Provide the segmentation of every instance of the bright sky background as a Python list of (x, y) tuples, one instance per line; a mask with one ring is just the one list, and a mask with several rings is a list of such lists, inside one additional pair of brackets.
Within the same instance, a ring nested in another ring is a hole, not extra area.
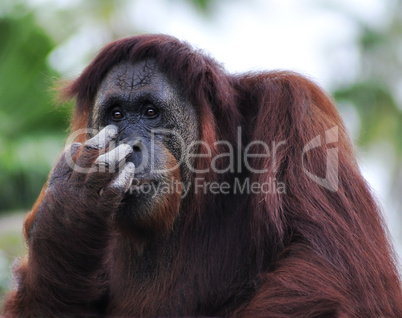
[[(142, 30), (148, 33), (166, 33), (187, 41), (210, 54), (225, 66), (230, 72), (239, 72), (272, 69), (289, 69), (300, 72), (316, 80), (321, 86), (328, 87), (335, 81), (352, 80), (357, 70), (359, 53), (354, 41), (358, 34), (358, 29), (354, 17), (377, 26), (386, 23), (387, 12), (393, 8), (389, 4), (392, 0), (252, 0), (216, 1), (211, 16), (203, 16), (188, 2), (177, 0), (152, 0), (142, 1), (128, 1), (117, 10), (110, 24), (121, 35), (130, 35), (134, 31)], [(96, 25), (94, 21), (88, 19), (82, 23), (78, 33), (73, 36), (51, 56), (52, 65), (61, 71), (70, 75), (77, 75), (84, 65), (82, 59), (90, 51), (101, 48), (111, 38), (109, 26)], [(31, 0), (36, 6), (49, 2), (48, 9), (42, 7), (43, 12), (38, 14), (51, 33), (53, 20), (50, 13), (56, 8), (69, 9), (81, 0)]]
[[(78, 31), (54, 51), (50, 57), (50, 64), (67, 77), (74, 77), (78, 75), (99, 49), (112, 39), (111, 29), (123, 36), (142, 31), (149, 33), (166, 33), (187, 41), (197, 48), (204, 50), (220, 62), (231, 72), (240, 72), (279, 69), (287, 69), (300, 72), (312, 79), (327, 90), (341, 83), (346, 85), (351, 82), (359, 71), (359, 50), (355, 41), (359, 34), (356, 18), (378, 28), (387, 24), (387, 16), (396, 0), (235, 0), (216, 1), (211, 16), (203, 15), (187, 2), (178, 0), (138, 0), (125, 2), (115, 13), (108, 26), (100, 24), (93, 18), (83, 19)], [(381, 146), (381, 151), (361, 155), (360, 163), (363, 173), (374, 189), (386, 213), (387, 222), (394, 240), (397, 244), (397, 252), (402, 258), (402, 238), (400, 217), (388, 198), (390, 174), (384, 163), (393, 158), (392, 150), (386, 144)], [(39, 22), (51, 33), (58, 22), (53, 14), (55, 10), (72, 8), (83, 0), (30, 0), (33, 7), (41, 7), (37, 12)], [(353, 138), (358, 130), (359, 120), (353, 109), (342, 115)]]

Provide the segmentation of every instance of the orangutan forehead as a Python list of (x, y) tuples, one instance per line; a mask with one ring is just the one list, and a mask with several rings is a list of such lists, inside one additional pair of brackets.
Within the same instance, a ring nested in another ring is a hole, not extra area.
[(134, 89), (138, 89), (145, 85), (148, 85), (151, 81), (156, 70), (157, 70), (157, 66), (153, 60), (144, 60), (146, 61), (139, 62), (135, 64), (128, 62), (124, 62), (117, 65), (112, 68), (102, 82), (99, 92), (108, 88), (107, 86), (118, 87), (125, 90)]
[(134, 64), (130, 62), (123, 62), (115, 66), (111, 69), (103, 80), (98, 90), (96, 101), (100, 100), (104, 95), (112, 93), (117, 90), (118, 91), (131, 92), (145, 86), (150, 84), (157, 69), (155, 62), (151, 60), (146, 60)]

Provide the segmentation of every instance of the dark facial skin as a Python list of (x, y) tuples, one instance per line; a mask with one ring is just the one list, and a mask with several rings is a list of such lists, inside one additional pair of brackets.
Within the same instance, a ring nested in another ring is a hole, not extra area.
[(147, 60), (135, 64), (124, 62), (112, 68), (103, 81), (98, 91), (88, 128), (99, 130), (108, 125), (115, 125), (118, 129), (117, 144), (125, 143), (133, 147), (133, 153), (127, 158), (127, 162), (133, 162), (136, 168), (134, 178), (133, 185), (124, 198), (122, 206), (116, 214), (116, 218), (128, 225), (131, 229), (146, 219), (152, 217), (152, 213), (163, 200), (163, 196), (170, 195), (159, 193), (164, 186), (173, 182), (189, 183), (191, 179), (191, 174), (186, 163), (187, 150), (190, 143), (198, 139), (198, 126), (196, 112), (193, 106), (183, 97), (177, 84), (170, 81), (167, 76), (158, 70), (153, 61)]

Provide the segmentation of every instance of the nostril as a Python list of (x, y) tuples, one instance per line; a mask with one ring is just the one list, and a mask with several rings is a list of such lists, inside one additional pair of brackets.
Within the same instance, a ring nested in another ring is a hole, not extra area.
[(123, 142), (131, 146), (132, 146), (133, 150), (136, 151), (141, 151), (141, 150), (143, 147), (143, 141), (142, 143), (141, 139), (129, 140), (130, 139), (125, 139), (121, 141)]
[(138, 145), (134, 145), (133, 147), (133, 151), (136, 152), (141, 152), (142, 150), (140, 146)]
[(129, 161), (133, 162), (136, 168), (136, 173), (144, 172), (143, 171), (147, 165), (148, 160), (147, 149), (144, 143), (140, 138), (136, 139), (125, 140), (125, 143), (129, 145), (133, 148), (133, 152), (132, 153), (127, 159), (127, 161)]
[(142, 139), (135, 139), (137, 140), (133, 140), (128, 143), (133, 147), (133, 151), (136, 152), (140, 152), (144, 150), (144, 145), (142, 141), (140, 140)]

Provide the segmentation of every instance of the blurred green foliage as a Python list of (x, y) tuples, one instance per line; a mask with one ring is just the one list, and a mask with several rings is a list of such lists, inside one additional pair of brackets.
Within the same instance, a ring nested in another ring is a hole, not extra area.
[(384, 83), (372, 80), (366, 80), (355, 84), (345, 88), (340, 88), (334, 92), (335, 99), (340, 102), (352, 102), (358, 112), (360, 120), (360, 134), (357, 141), (359, 146), (363, 147), (379, 141), (385, 140), (393, 145), (398, 157), (402, 158), (402, 113), (388, 87), (384, 86)]
[(5, 222), (4, 217), (0, 216), (0, 307), (1, 309), (2, 302), (7, 291), (11, 289), (12, 285), (10, 278), (11, 277), (10, 268), (12, 263), (16, 257), (20, 257), (26, 254), (26, 249), (23, 240), (21, 228), (23, 214), (19, 213), (15, 213), (12, 217), (8, 217)]
[(360, 29), (360, 36), (357, 44), (360, 51), (360, 58), (359, 73), (355, 81), (352, 85), (338, 87), (333, 93), (334, 97), (340, 104), (344, 103), (356, 109), (359, 115), (360, 123), (359, 135), (357, 139), (358, 144), (362, 150), (369, 150), (382, 143), (388, 144), (393, 150), (394, 158), (383, 158), (383, 164), (391, 173), (390, 191), (387, 200), (392, 200), (392, 204), (399, 212), (399, 217), (402, 217), (402, 199), (401, 195), (402, 191), (402, 57), (402, 1), (389, 1), (389, 15), (385, 23), (374, 25), (360, 21), (357, 17), (353, 17)]
[(394, 148), (400, 165), (402, 165), (402, 100), (397, 100), (397, 92), (402, 82), (402, 60), (399, 53), (402, 46), (402, 14), (402, 2), (397, 2), (394, 13), (389, 22), (384, 28), (376, 29), (361, 23), (361, 35), (359, 40), (360, 54), (360, 73), (355, 83), (335, 90), (333, 94), (337, 101), (350, 103), (358, 112), (360, 120), (360, 135), (357, 141), (362, 148), (384, 140), (390, 143)]
[(43, 30), (36, 24), (33, 16), (29, 14), (0, 17), (0, 173), (0, 211), (19, 208), (29, 208), (33, 203), (46, 179), (50, 167), (62, 146), (62, 142), (68, 123), (68, 112), (66, 108), (55, 109), (52, 105), (52, 94), (49, 89), (53, 81), (58, 75), (48, 66), (47, 61), (48, 54), (52, 51), (55, 45)]
[(193, 0), (194, 4), (200, 8), (201, 9), (205, 11), (207, 11), (208, 8), (211, 1), (212, 0)]

